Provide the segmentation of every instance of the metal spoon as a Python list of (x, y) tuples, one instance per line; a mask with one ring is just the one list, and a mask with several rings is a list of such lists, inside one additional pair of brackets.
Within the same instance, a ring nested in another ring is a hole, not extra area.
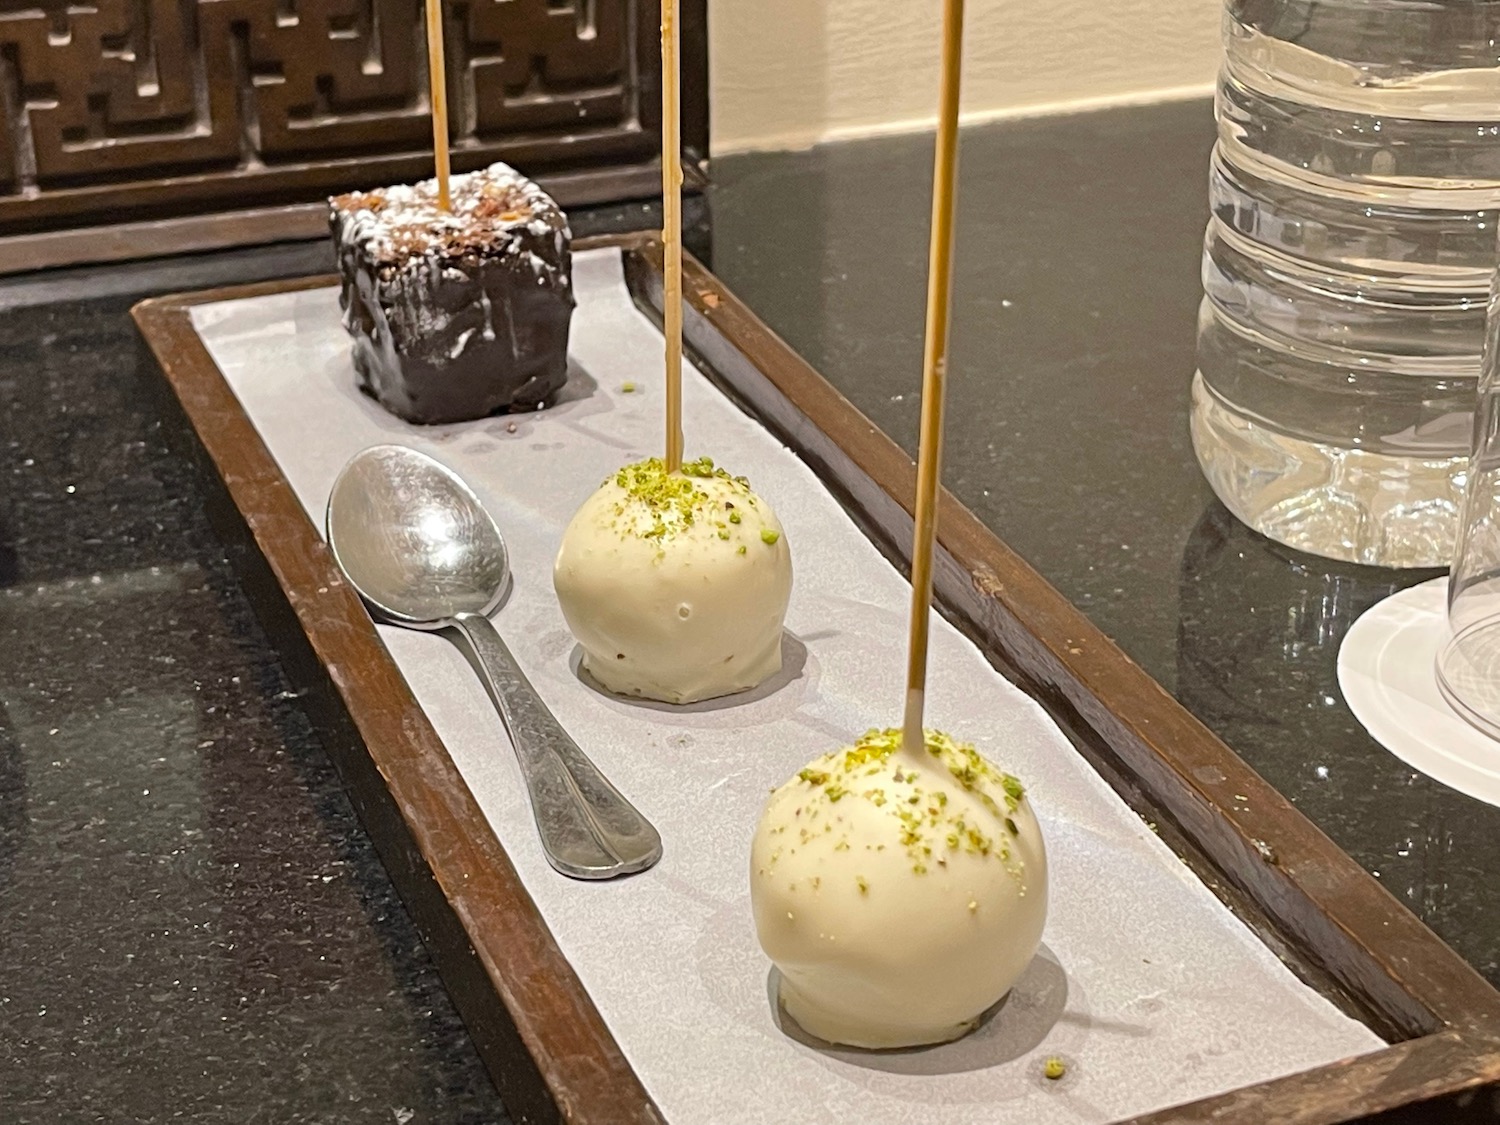
[(500, 714), (517, 754), (547, 859), (563, 874), (582, 879), (602, 879), (644, 870), (661, 858), (661, 840), (655, 828), (619, 793), (564, 730), (535, 691), (487, 616), (499, 606), (509, 577), (508, 552), (497, 527), (470, 488), (450, 470), (425, 454), (402, 446), (382, 445), (363, 450), (346, 465), (334, 484), (327, 510), (327, 538), (336, 560), (374, 615), (393, 624), (424, 630), (442, 630), (464, 650)]

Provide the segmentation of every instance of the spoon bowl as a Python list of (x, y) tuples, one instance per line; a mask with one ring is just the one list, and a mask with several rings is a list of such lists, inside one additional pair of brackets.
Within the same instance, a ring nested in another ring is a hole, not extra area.
[(381, 444), (357, 454), (340, 473), (331, 491), (326, 520), (327, 539), (336, 561), (376, 618), (409, 628), (442, 631), (463, 650), (503, 720), (519, 762), (547, 860), (560, 872), (579, 879), (602, 879), (644, 870), (661, 858), (661, 840), (655, 829), (593, 764), (547, 708), (488, 617), (502, 602), (510, 574), (508, 553), (498, 527), (470, 488), (453, 472), (429, 456), (407, 447)]
[(509, 574), (508, 553), (499, 529), (473, 492), (459, 477), (434, 459), (404, 446), (386, 445), (369, 448), (350, 462), (335, 482), (328, 506), (328, 538), (337, 562), (364, 599), (387, 620), (416, 628), (439, 628), (462, 613), (489, 615), (500, 603)]

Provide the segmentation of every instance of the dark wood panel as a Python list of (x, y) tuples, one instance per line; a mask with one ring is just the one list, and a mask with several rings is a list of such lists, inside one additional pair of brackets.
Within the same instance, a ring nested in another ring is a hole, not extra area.
[[(0, 233), (310, 200), (333, 192), (430, 174), (430, 118), (420, 0), (93, 0), (88, 5), (42, 0), (33, 7), (0, 6)], [(656, 157), (655, 104), (659, 99), (658, 10), (653, 0), (449, 0), (445, 13), (454, 164), (460, 170), (507, 158), (529, 172), (639, 164)], [(690, 121), (685, 143), (699, 156), (707, 152), (706, 38), (688, 36), (684, 86)], [(703, 25), (705, 0), (685, 0), (694, 27)]]

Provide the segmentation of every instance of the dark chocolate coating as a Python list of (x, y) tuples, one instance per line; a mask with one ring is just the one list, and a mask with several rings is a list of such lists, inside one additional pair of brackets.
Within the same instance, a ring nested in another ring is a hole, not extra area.
[(348, 236), (351, 226), (336, 209), (331, 218), (342, 280), (341, 299), (345, 325), (354, 338), (353, 361), (363, 389), (393, 413), (410, 422), (432, 424), (469, 420), (507, 410), (536, 408), (558, 391), (566, 381), (568, 332), (575, 301), (571, 281), (571, 254), (565, 220), (560, 211), (540, 215), (487, 246), (430, 250), (395, 264), (371, 260), (366, 243)]

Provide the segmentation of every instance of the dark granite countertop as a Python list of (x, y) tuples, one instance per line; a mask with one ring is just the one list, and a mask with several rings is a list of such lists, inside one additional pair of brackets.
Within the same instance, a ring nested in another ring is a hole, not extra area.
[[(320, 243), (0, 280), (0, 1121), (23, 1123), (103, 1121), (472, 1123), (504, 1120), (496, 1094), (207, 526), (188, 466), (167, 448), (139, 392), (130, 304), (148, 294), (328, 270), (332, 257)], [(1235, 524), (1200, 481), (1186, 425), (1211, 124), (1208, 104), (1195, 102), (980, 127), (965, 132), (947, 483), (988, 523), (1479, 969), (1500, 984), (1500, 851), (1500, 813), (1417, 777), (1367, 739), (1338, 696), (1333, 663), (1339, 639), (1363, 607), (1423, 576), (1346, 567), (1281, 550)], [(874, 419), (910, 448), (917, 423), (930, 142), (919, 136), (717, 161), (709, 201), (715, 271)], [(651, 224), (654, 211), (634, 205), (575, 216), (579, 231)]]

